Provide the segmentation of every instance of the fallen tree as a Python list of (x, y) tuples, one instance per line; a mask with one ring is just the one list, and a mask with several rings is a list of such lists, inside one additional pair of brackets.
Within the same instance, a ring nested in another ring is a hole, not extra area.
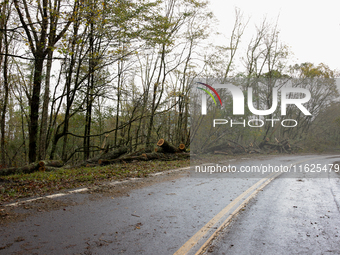
[(112, 151), (106, 152), (108, 153), (101, 154), (97, 156), (87, 160), (80, 165), (85, 166), (89, 164), (97, 164), (99, 160), (108, 160), (115, 159), (128, 152), (128, 148), (125, 146), (117, 148)]
[(42, 160), (44, 161), (39, 161), (39, 165), (42, 167), (45, 166), (59, 168), (63, 166), (64, 166), (64, 164), (62, 160)]
[(186, 152), (186, 149), (185, 144), (181, 144), (183, 143), (180, 144), (178, 149), (183, 152)]
[(106, 165), (118, 163), (125, 163), (137, 161), (161, 160), (174, 160), (179, 159), (190, 158), (190, 154), (188, 153), (177, 153), (173, 154), (165, 153), (151, 152), (153, 153), (144, 153), (138, 156), (123, 156), (115, 159), (107, 160), (100, 160), (98, 161), (98, 165)]
[(27, 174), (32, 173), (38, 171), (42, 171), (42, 172), (46, 171), (46, 168), (49, 167), (59, 168), (63, 166), (63, 162), (59, 160), (44, 160), (46, 161), (41, 161), (33, 163), (30, 164), (22, 167), (14, 167), (2, 169), (0, 171), (0, 176), (4, 176), (16, 174)]
[(167, 153), (175, 153), (180, 151), (180, 150), (165, 140), (164, 139), (160, 139), (157, 143), (157, 146), (161, 147), (164, 152)]
[(246, 147), (234, 141), (230, 140), (226, 140), (226, 142), (222, 144), (209, 147), (204, 150), (204, 153), (215, 153), (216, 151), (216, 154), (226, 154), (230, 155), (234, 154), (247, 153), (248, 151)]
[(270, 142), (268, 138), (265, 139), (259, 144), (259, 148), (266, 151), (271, 152), (287, 153), (291, 153), (292, 152), (292, 148), (289, 142), (289, 140), (288, 138), (281, 141), (275, 138), (275, 142)]
[(128, 153), (128, 148), (125, 146), (117, 148), (113, 150), (102, 153), (75, 166), (64, 166), (63, 162), (59, 160), (45, 160), (41, 161), (22, 167), (16, 167), (4, 169), (0, 170), (0, 176), (10, 175), (13, 174), (32, 173), (38, 171), (44, 172), (57, 171), (62, 167), (68, 168), (81, 167), (81, 166), (92, 167), (100, 166), (118, 163), (125, 163), (137, 161), (162, 160), (174, 160), (188, 158), (190, 157), (190, 154), (185, 152), (185, 144), (180, 144), (178, 148), (163, 139), (160, 139), (157, 144), (158, 147), (152, 152), (144, 148), (134, 152)]

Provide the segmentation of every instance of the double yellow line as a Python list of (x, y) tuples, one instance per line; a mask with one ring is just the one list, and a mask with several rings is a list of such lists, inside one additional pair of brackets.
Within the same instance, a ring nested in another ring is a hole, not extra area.
[[(283, 173), (273, 173), (262, 179), (253, 185), (240, 195), (217, 214), (181, 247), (173, 255), (184, 255), (188, 253), (202, 238), (206, 234), (210, 231), (213, 226), (222, 218), (236, 205), (245, 197), (250, 193), (251, 193), (229, 216), (206, 241), (199, 249), (195, 254), (197, 255), (203, 252), (207, 246), (213, 239), (220, 230), (228, 225), (233, 216), (239, 212), (254, 196), (274, 179)], [(305, 162), (315, 158), (311, 158), (306, 160), (301, 161), (290, 164), (291, 166)]]

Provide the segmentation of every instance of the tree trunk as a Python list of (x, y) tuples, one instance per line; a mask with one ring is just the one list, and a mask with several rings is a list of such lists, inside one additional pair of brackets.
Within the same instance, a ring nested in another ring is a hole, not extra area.
[(123, 146), (107, 153), (99, 155), (93, 158), (86, 160), (85, 163), (98, 163), (98, 160), (102, 159), (104, 160), (108, 160), (115, 159), (124, 154), (127, 153), (128, 150), (127, 147)]
[(118, 132), (119, 124), (119, 120), (120, 102), (120, 98), (121, 94), (120, 89), (121, 91), (122, 69), (122, 61), (118, 61), (118, 73), (117, 90), (117, 102), (116, 119), (116, 123), (115, 128), (116, 126), (114, 137), (114, 146), (117, 147)]
[[(84, 148), (84, 160), (88, 159), (90, 156), (90, 136), (91, 132), (92, 110), (93, 100), (94, 78), (94, 20), (93, 15), (94, 17), (93, 11), (95, 10), (91, 10), (90, 24), (89, 47), (90, 47), (89, 52), (89, 69), (88, 84), (86, 96), (86, 114), (85, 121), (84, 142), (83, 140)], [(90, 4), (93, 6), (93, 3)]]
[[(166, 52), (165, 48), (165, 44), (163, 44), (162, 47), (161, 59), (157, 80), (154, 84), (152, 101), (151, 112), (147, 134), (146, 141), (146, 148), (152, 150), (151, 139), (152, 132), (153, 130), (154, 116), (159, 104), (161, 98), (163, 93), (165, 78), (165, 56)], [(159, 94), (158, 101), (159, 102), (156, 102), (157, 94)], [(163, 78), (161, 83), (161, 78), (163, 72)], [(161, 89), (159, 92), (159, 87), (161, 84)]]
[(48, 116), (48, 108), (50, 100), (50, 76), (52, 64), (52, 61), (53, 51), (49, 51), (48, 54), (46, 69), (45, 89), (44, 96), (41, 124), (40, 133), (39, 154), (39, 159), (45, 159), (46, 155), (47, 143), (47, 136)]
[(26, 166), (16, 168), (18, 167), (16, 167), (1, 169), (0, 172), (0, 176), (6, 176), (16, 174), (27, 174), (32, 173), (39, 170), (40, 165), (37, 163), (32, 163)]
[[(30, 114), (29, 119), (30, 120), (29, 127), (29, 162), (34, 162), (37, 157), (37, 146), (39, 113), (40, 93), (43, 74), (43, 64), (47, 54), (51, 51), (54, 46), (62, 37), (65, 34), (73, 19), (70, 17), (63, 29), (59, 25), (57, 30), (57, 20), (52, 17), (54, 12), (58, 12), (59, 5), (55, 5), (52, 7), (47, 0), (43, 0), (37, 9), (41, 16), (41, 20), (38, 20), (39, 13), (35, 14), (37, 22), (32, 23), (31, 17), (28, 9), (26, 0), (22, 0), (25, 6), (24, 15), (22, 12), (22, 5), (19, 6), (18, 0), (14, 0), (13, 2), (23, 28), (27, 36), (30, 50), (34, 57), (34, 65), (33, 86), (32, 93), (29, 99)], [(34, 27), (33, 23), (38, 23), (41, 25), (38, 32)], [(56, 31), (61, 31), (57, 36)], [(50, 31), (48, 31), (48, 27), (50, 24)], [(72, 12), (76, 12), (75, 8)]]
[(40, 95), (42, 75), (43, 70), (44, 52), (37, 52), (35, 60), (34, 74), (32, 95), (30, 99), (30, 114), (29, 137), (29, 162), (31, 163), (36, 161), (37, 155), (37, 145), (38, 129), (39, 111)]
[(42, 160), (44, 161), (39, 161), (39, 166), (43, 167), (43, 166), (47, 167), (45, 166), (52, 167), (57, 167), (55, 168), (62, 167), (64, 165), (63, 161), (59, 160)]
[(175, 146), (172, 145), (168, 142), (163, 139), (161, 139), (157, 142), (157, 146), (161, 147), (162, 148), (164, 152), (169, 153), (174, 153), (179, 152), (179, 148), (178, 150)]
[(179, 150), (182, 151), (186, 151), (186, 149), (185, 144), (182, 144), (182, 142), (179, 146)]
[[(8, 68), (8, 47), (7, 32), (5, 32), (4, 35), (4, 42), (5, 52), (3, 70), (3, 81), (5, 93), (3, 100), (3, 104), (1, 116), (1, 163), (4, 167), (6, 165), (5, 148), (5, 130), (6, 114), (8, 101), (9, 93), (9, 88), (7, 72)], [(6, 20), (3, 27), (6, 29), (7, 25), (7, 21)], [(5, 4), (4, 8), (6, 12)]]

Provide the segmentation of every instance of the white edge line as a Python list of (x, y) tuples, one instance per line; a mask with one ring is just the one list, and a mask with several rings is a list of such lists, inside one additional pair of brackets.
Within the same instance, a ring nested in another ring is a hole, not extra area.
[[(66, 192), (68, 193), (60, 193), (49, 195), (44, 196), (26, 200), (3, 205), (5, 207), (18, 206), (18, 205), (32, 202), (43, 199), (44, 198), (54, 198), (61, 197), (72, 194), (77, 193), (84, 192), (89, 190), (89, 188), (81, 188), (73, 190)], [(189, 167), (184, 167), (186, 168), (182, 168), (160, 172), (152, 174), (149, 175), (151, 176), (155, 176), (159, 175), (164, 174), (175, 172), (183, 170), (187, 170), (191, 168)], [(115, 186), (113, 185), (132, 181), (141, 180), (141, 178), (129, 178), (129, 179), (121, 181), (117, 181), (111, 182), (107, 185)]]
[(73, 193), (78, 193), (90, 190), (87, 188), (81, 188), (79, 189), (74, 190), (67, 192), (72, 194)]
[(55, 194), (46, 196), (44, 197), (49, 198), (61, 197), (67, 195), (66, 193), (59, 193)]

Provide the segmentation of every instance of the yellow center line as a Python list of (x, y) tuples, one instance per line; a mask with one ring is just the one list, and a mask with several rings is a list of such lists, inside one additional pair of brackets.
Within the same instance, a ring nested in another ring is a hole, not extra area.
[(274, 179), (279, 175), (282, 173), (278, 173), (277, 175), (269, 179), (258, 188), (241, 204), (236, 208), (232, 214), (228, 216), (228, 217), (217, 229), (208, 239), (200, 248), (195, 254), (196, 255), (198, 255), (202, 253), (208, 245), (213, 239), (216, 235), (218, 233), (224, 228), (229, 225), (230, 222), (233, 216), (239, 212), (255, 195), (267, 185)]
[(173, 254), (176, 255), (180, 255), (185, 254), (190, 251), (190, 250), (216, 223), (227, 213), (241, 200), (249, 193), (252, 191), (259, 185), (264, 181), (271, 177), (271, 176), (275, 174), (276, 173), (274, 173), (269, 175), (269, 176), (262, 179), (249, 188), (244, 192), (240, 195), (223, 209), (205, 225), (193, 236), (178, 250)]
[[(240, 195), (223, 209), (215, 216), (205, 225), (193, 236), (181, 247), (173, 255), (183, 255), (188, 253), (210, 229), (224, 216), (241, 200), (249, 193), (253, 191), (253, 193), (233, 212), (223, 223), (209, 238), (199, 250), (196, 254), (198, 254), (203, 251), (204, 247), (210, 242), (218, 231), (222, 229), (223, 226), (228, 223), (233, 216), (252, 198), (256, 195), (258, 191), (262, 189), (274, 179), (283, 173), (273, 173), (262, 179), (253, 185)], [(313, 158), (301, 161), (290, 164), (291, 166), (314, 159), (316, 158)], [(259, 187), (257, 186), (262, 185)]]

